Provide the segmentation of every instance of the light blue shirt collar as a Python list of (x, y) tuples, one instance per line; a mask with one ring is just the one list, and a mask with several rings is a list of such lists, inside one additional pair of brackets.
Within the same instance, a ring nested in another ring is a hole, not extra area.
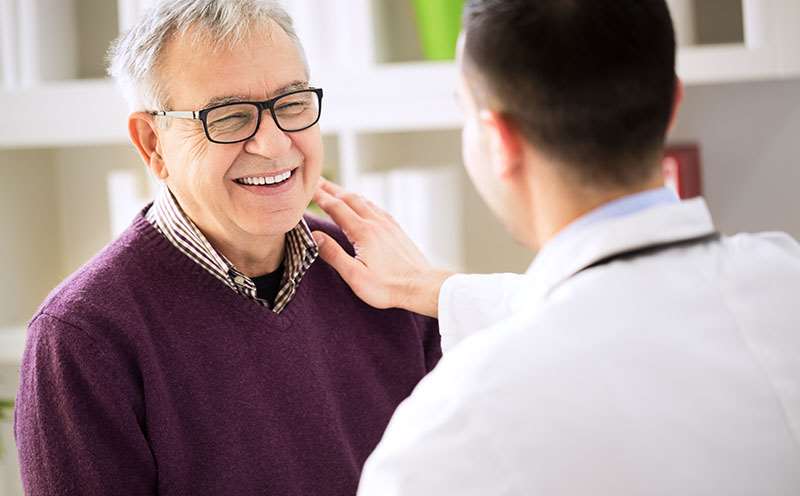
[(590, 225), (621, 217), (628, 216), (659, 205), (672, 204), (681, 202), (674, 191), (666, 187), (662, 187), (625, 196), (602, 205), (579, 218), (571, 223), (546, 244), (547, 249), (565, 242)]

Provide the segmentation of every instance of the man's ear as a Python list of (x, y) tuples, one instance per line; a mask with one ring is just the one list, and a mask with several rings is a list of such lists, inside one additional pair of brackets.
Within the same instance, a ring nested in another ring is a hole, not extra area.
[(672, 111), (668, 128), (668, 132), (671, 132), (677, 120), (678, 112), (684, 96), (684, 87), (682, 81), (676, 77)]
[(145, 112), (134, 112), (129, 116), (128, 125), (129, 133), (131, 140), (137, 149), (143, 161), (156, 177), (164, 181), (168, 176), (168, 172), (161, 153), (162, 148), (156, 130), (157, 124), (153, 116)]
[(480, 119), (487, 134), (492, 160), (492, 167), (497, 176), (502, 179), (508, 179), (520, 170), (523, 162), (524, 144), (524, 138), (516, 125), (506, 116), (495, 111), (487, 110), (481, 110)]

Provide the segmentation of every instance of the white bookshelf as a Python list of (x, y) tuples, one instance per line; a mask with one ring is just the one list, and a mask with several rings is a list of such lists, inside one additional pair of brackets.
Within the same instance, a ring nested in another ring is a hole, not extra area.
[[(729, 6), (728, 14), (711, 10), (703, 12), (706, 17), (717, 16), (717, 20), (740, 21), (741, 39), (726, 43), (713, 43), (681, 46), (677, 58), (678, 72), (684, 82), (691, 85), (727, 82), (740, 82), (789, 78), (800, 74), (800, 59), (797, 55), (800, 44), (800, 32), (796, 27), (800, 21), (800, 2), (792, 0), (715, 0), (714, 4)], [(682, 4), (688, 0), (671, 0)], [(689, 3), (695, 3), (703, 0), (693, 0)], [(680, 30), (682, 26), (677, 24), (676, 29)], [(713, 32), (708, 35), (713, 37)]]
[[(118, 31), (131, 25), (149, 0), (0, 0), (0, 82), (0, 106), (11, 119), (0, 120), (0, 177), (19, 183), (10, 194), (21, 204), (19, 210), (32, 219), (49, 219), (41, 225), (49, 227), (46, 234), (13, 236), (10, 253), (33, 252), (44, 262), (35, 265), (33, 258), (6, 272), (16, 277), (3, 284), (23, 285), (15, 312), (0, 308), (0, 326), (20, 326), (51, 286), (78, 266), (111, 237), (109, 205), (105, 175), (122, 169), (143, 176), (143, 169), (128, 141), (126, 126), (127, 106), (111, 81), (102, 78), (102, 54)], [(357, 187), (362, 173), (410, 167), (460, 165), (459, 129), (462, 118), (454, 98), (456, 67), (452, 62), (422, 62), (410, 2), (395, 0), (287, 0), (312, 63), (312, 82), (326, 89), (321, 125), (325, 138), (327, 171), (349, 187)], [(678, 72), (687, 85), (779, 79), (800, 76), (800, 2), (793, 0), (714, 0), (720, 11), (697, 16), (701, 0), (671, 0), (682, 45), (678, 55)], [(452, 266), (469, 270), (522, 270), (529, 257), (495, 223), (490, 225), (491, 236), (473, 232), (474, 219), (493, 220), (462, 173), (457, 185), (460, 200), (462, 252)], [(64, 45), (64, 51), (47, 56), (29, 46), (20, 52), (19, 40), (46, 29), (48, 34), (37, 46)], [(24, 64), (41, 68), (63, 53), (70, 65), (22, 78)], [(724, 42), (714, 41), (707, 29), (698, 29), (698, 23), (707, 23), (710, 18), (726, 26)], [(17, 16), (45, 8), (57, 8), (62, 16), (29, 17), (16, 23)], [(15, 228), (17, 220), (0, 214), (3, 229)], [(49, 242), (47, 253), (26, 244)], [(148, 191), (144, 185), (138, 194), (145, 199)], [(20, 163), (26, 164), (26, 171), (14, 169)], [(45, 190), (54, 194), (48, 201)]]

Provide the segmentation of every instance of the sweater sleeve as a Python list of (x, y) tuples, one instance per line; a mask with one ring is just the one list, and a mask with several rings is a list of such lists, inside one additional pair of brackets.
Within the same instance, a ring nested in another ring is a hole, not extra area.
[(127, 372), (123, 359), (113, 356), (83, 330), (47, 314), (39, 314), (30, 325), (20, 373), (20, 385), (16, 402), (14, 426), (23, 483), (27, 495), (79, 495), (112, 494), (120, 496), (157, 494), (156, 466), (143, 429), (141, 390), (134, 374)]
[(425, 354), (426, 370), (428, 372), (432, 371), (437, 364), (442, 355), (441, 344), (438, 321), (435, 319), (420, 315), (414, 315), (421, 335)]

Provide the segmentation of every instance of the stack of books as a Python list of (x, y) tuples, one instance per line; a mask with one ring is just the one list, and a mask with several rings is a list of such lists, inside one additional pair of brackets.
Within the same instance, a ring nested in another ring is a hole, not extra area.
[(461, 176), (457, 166), (447, 167), (409, 167), (397, 168), (387, 172), (369, 172), (361, 175), (357, 188), (360, 193), (390, 213), (433, 265), (459, 270), (463, 267), (463, 240), (462, 229), (460, 187)]

